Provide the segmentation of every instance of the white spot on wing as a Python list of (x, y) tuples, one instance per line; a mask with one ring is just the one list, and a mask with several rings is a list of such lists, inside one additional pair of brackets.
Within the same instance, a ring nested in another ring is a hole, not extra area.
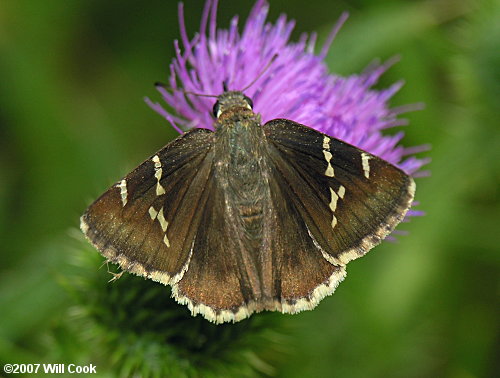
[(334, 214), (332, 217), (331, 227), (334, 228), (336, 226), (337, 222), (337, 219)]
[(163, 206), (159, 211), (157, 211), (151, 206), (148, 211), (150, 216), (153, 221), (157, 219), (160, 225), (162, 230), (165, 234), (163, 240), (164, 244), (168, 247), (170, 247), (170, 240), (169, 240), (166, 232), (169, 224), (166, 220), (164, 216), (163, 210)]
[(362, 167), (364, 172), (364, 176), (369, 179), (370, 171), (369, 159), (373, 158), (371, 156), (363, 152), (361, 155), (362, 161)]
[(164, 189), (160, 183), (161, 177), (162, 179), (162, 165), (158, 155), (156, 155), (151, 159), (154, 163), (155, 175), (156, 180), (157, 178), (156, 195), (159, 196), (165, 194), (165, 190)]
[(164, 232), (166, 232), (167, 226), (168, 228), (168, 223), (164, 217), (163, 210), (163, 206), (159, 211), (157, 217), (158, 220), (163, 231)]
[(339, 197), (335, 192), (330, 186), (331, 197), (331, 201), (329, 205), (330, 208), (332, 212), (335, 212), (337, 206), (337, 202)]
[(170, 247), (170, 242), (166, 234), (165, 233), (163, 241), (166, 245), (168, 247)]
[(340, 186), (338, 190), (338, 194), (337, 192), (335, 192), (330, 186), (331, 200), (329, 204), (329, 207), (333, 214), (332, 216), (331, 227), (333, 228), (335, 227), (337, 223), (337, 219), (334, 213), (336, 211), (339, 198), (343, 200), (345, 193), (345, 187), (341, 185)]
[(340, 186), (338, 192), (338, 196), (342, 199), (344, 198), (345, 192), (345, 187), (341, 185)]
[(149, 214), (152, 220), (155, 220), (158, 214), (158, 212), (151, 206), (149, 209)]
[(80, 228), (84, 234), (87, 234), (89, 227), (85, 221), (84, 218), (84, 216), (81, 216), (80, 219)]
[(323, 149), (328, 150), (330, 149), (330, 144), (329, 144), (331, 139), (329, 137), (325, 136), (324, 135), (323, 144)]
[(125, 206), (127, 202), (127, 195), (128, 197), (127, 188), (127, 184), (125, 179), (122, 179), (118, 186), (120, 189), (120, 193), (123, 206)]
[(158, 155), (155, 155), (152, 159), (153, 163), (154, 161), (155, 168), (159, 168), (161, 167), (161, 163), (159, 158)]
[(325, 173), (325, 175), (330, 177), (334, 177), (334, 170), (331, 164), (332, 155), (330, 151), (329, 152), (330, 147), (330, 143), (331, 139), (329, 137), (325, 136), (324, 135), (323, 143), (322, 148), (323, 146), (323, 151), (324, 157), (327, 163), (327, 167)]
[(156, 171), (155, 176), (157, 178), (156, 195), (159, 196), (166, 193), (164, 189), (160, 183), (160, 181), (162, 174), (162, 170), (161, 168)]

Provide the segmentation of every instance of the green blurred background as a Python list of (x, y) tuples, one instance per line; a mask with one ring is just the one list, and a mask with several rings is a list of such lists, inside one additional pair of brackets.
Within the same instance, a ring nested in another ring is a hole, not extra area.
[[(500, 375), (499, 300), (499, 193), (500, 139), (498, 110), (500, 106), (500, 2), (484, 0), (390, 1), (271, 0), (270, 21), (284, 11), (297, 22), (294, 39), (302, 32), (318, 31), (322, 41), (341, 12), (347, 9), (352, 15), (337, 37), (327, 59), (332, 71), (346, 75), (359, 72), (375, 58), (387, 59), (398, 54), (402, 59), (385, 74), (378, 87), (383, 88), (402, 78), (407, 83), (390, 104), (426, 103), (425, 110), (406, 115), (412, 125), (406, 128), (405, 146), (431, 143), (432, 149), (419, 157), (431, 157), (431, 177), (417, 180), (417, 199), (427, 214), (399, 227), (410, 232), (395, 243), (385, 243), (367, 256), (350, 264), (346, 281), (314, 311), (276, 318), (287, 327), (287, 352), (274, 363), (274, 374), (283, 377), (488, 377)], [(60, 282), (66, 271), (79, 215), (92, 200), (116, 180), (176, 136), (169, 124), (145, 105), (143, 96), (159, 99), (152, 83), (165, 80), (173, 53), (173, 40), (179, 36), (176, 1), (86, 0), (2, 0), (0, 6), (0, 232), (2, 262), (0, 266), (0, 363), (70, 362), (71, 335), (56, 337), (74, 300)], [(221, 0), (218, 25), (226, 27), (231, 16), (238, 13), (244, 21), (253, 2)], [(186, 23), (191, 36), (198, 28), (203, 0), (185, 3)], [(97, 370), (114, 376), (112, 368)], [(71, 354), (87, 353), (80, 348)]]

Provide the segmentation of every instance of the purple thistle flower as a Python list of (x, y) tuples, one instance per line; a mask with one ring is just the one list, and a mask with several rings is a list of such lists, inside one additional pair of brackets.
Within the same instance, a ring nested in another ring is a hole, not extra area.
[[(169, 91), (161, 87), (157, 87), (164, 100), (176, 113), (171, 113), (158, 104), (145, 99), (153, 109), (164, 117), (180, 132), (195, 127), (213, 129), (214, 119), (212, 113), (214, 99), (184, 93), (189, 92), (201, 94), (220, 95), (223, 90), (222, 83), (227, 82), (229, 90), (241, 90), (254, 81), (277, 53), (277, 58), (245, 93), (254, 102), (254, 111), (261, 114), (263, 123), (279, 117), (301, 123), (372, 153), (397, 166), (414, 177), (425, 175), (418, 170), (429, 161), (409, 155), (426, 150), (426, 146), (408, 148), (398, 145), (403, 137), (403, 132), (390, 136), (381, 134), (384, 129), (405, 124), (405, 120), (397, 118), (399, 114), (419, 108), (412, 106), (389, 109), (388, 100), (401, 88), (402, 83), (398, 82), (383, 90), (375, 90), (371, 88), (394, 61), (371, 66), (361, 74), (344, 77), (329, 73), (324, 59), (335, 36), (347, 17), (346, 12), (341, 16), (319, 54), (314, 54), (316, 34), (304, 35), (296, 42), (289, 41), (295, 23), (282, 14), (275, 23), (266, 23), (268, 4), (265, 0), (257, 0), (240, 35), (238, 28), (238, 17), (233, 18), (228, 29), (216, 29), (217, 0), (206, 0), (199, 33), (192, 40), (188, 38), (184, 23), (183, 4), (179, 4), (180, 31), (183, 48), (175, 41), (176, 56), (170, 66)], [(410, 210), (406, 216), (423, 215), (420, 211)]]

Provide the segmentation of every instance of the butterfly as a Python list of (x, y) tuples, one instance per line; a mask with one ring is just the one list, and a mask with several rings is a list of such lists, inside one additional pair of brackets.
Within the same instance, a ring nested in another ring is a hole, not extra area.
[(199, 128), (184, 133), (163, 148), (110, 188), (89, 207), (81, 218), (81, 228), (88, 239), (108, 261), (119, 264), (122, 269), (172, 287), (172, 295), (178, 303), (187, 305), (193, 316), (198, 314), (215, 323), (234, 322), (264, 310), (292, 313), (313, 309), (324, 297), (331, 294), (345, 277), (347, 263), (365, 254), (384, 239), (402, 221), (414, 198), (415, 184), (411, 177), (395, 166), (367, 152), (301, 124), (285, 119), (274, 119), (262, 125), (260, 116), (252, 111), (252, 100), (239, 91), (224, 90), (214, 105), (215, 131)]

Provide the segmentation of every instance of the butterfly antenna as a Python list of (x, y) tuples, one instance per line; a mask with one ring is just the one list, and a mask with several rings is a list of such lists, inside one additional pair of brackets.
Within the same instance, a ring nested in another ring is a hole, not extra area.
[(270, 61), (267, 64), (257, 76), (247, 85), (240, 91), (243, 92), (253, 85), (256, 81), (262, 77), (263, 75), (277, 58), (278, 56), (278, 54), (274, 54)]
[[(279, 54), (274, 54), (272, 58), (257, 76), (247, 85), (240, 91), (243, 92), (253, 85), (256, 81), (262, 77), (263, 75), (277, 58)], [(175, 89), (179, 90), (185, 94), (189, 94), (201, 97), (208, 97), (217, 98), (217, 95), (197, 93), (183, 90), (184, 89)], [(169, 91), (174, 92), (175, 90), (171, 87), (167, 85), (157, 81), (154, 85), (158, 88), (162, 88)], [(223, 88), (224, 92), (228, 92), (228, 85), (226, 79), (223, 83)]]
[(177, 88), (179, 89), (174, 89), (171, 87), (159, 82), (157, 82), (154, 84), (156, 88), (162, 88), (168, 91), (169, 91), (173, 92), (177, 90), (180, 91), (185, 94), (189, 94), (201, 97), (210, 97), (215, 98), (219, 97), (217, 95), (205, 94), (198, 93), (182, 90), (184, 89)]

